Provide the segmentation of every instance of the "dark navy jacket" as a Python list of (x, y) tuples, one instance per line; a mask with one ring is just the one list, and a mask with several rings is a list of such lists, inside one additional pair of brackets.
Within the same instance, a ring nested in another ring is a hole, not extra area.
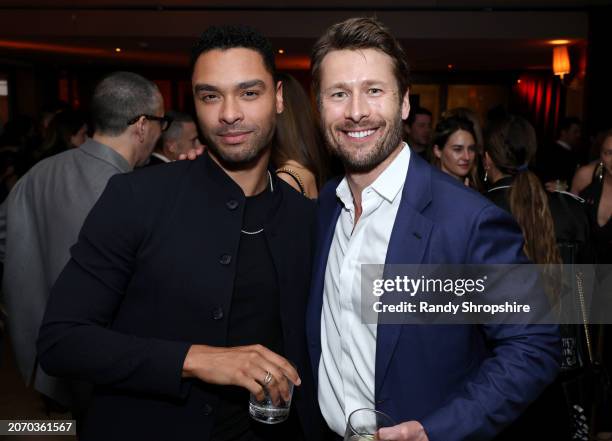
[[(518, 416), (557, 375), (561, 354), (560, 338), (557, 325), (396, 325), (379, 323), (377, 330), (375, 373), (375, 406), (398, 422), (417, 420), (424, 426), (430, 441), (490, 440)], [(412, 154), (399, 208), (392, 232), (386, 258), (386, 264), (462, 264), (493, 264), (526, 262), (522, 249), (522, 233), (511, 217), (486, 199), (429, 165), (416, 154)], [(321, 353), (321, 313), (325, 270), (336, 223), (342, 206), (335, 194), (338, 180), (327, 185), (320, 194), (312, 286), (308, 309), (307, 328), (310, 355), (316, 379)]]

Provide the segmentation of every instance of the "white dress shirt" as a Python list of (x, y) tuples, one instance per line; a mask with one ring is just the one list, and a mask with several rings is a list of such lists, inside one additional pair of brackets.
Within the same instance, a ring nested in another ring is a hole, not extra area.
[(330, 428), (339, 435), (344, 435), (347, 419), (351, 412), (360, 408), (375, 408), (374, 392), (377, 324), (364, 324), (361, 315), (361, 264), (384, 264), (390, 237), (399, 206), (410, 159), (410, 150), (404, 142), (401, 152), (370, 186), (362, 191), (362, 215), (354, 226), (355, 213), (354, 200), (345, 177), (337, 187), (336, 193), (343, 206), (336, 225), (325, 273), (321, 328), (321, 341), (322, 351), (319, 367), (318, 398), (322, 413)]

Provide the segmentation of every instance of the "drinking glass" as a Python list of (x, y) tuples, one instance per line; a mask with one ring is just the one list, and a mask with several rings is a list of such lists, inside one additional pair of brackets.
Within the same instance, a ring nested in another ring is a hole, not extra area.
[(389, 416), (382, 412), (372, 409), (364, 408), (362, 409), (357, 409), (350, 414), (348, 419), (344, 439), (344, 441), (363, 441), (376, 440), (376, 432), (381, 428), (395, 426), (396, 424)]
[(251, 392), (249, 403), (249, 415), (255, 420), (267, 424), (276, 424), (286, 421), (290, 412), (290, 408), (294, 384), (285, 377), (280, 381), (286, 381), (289, 389), (289, 397), (288, 401), (284, 401), (281, 396), (280, 401), (276, 406), (273, 402), (266, 387), (264, 385), (264, 396), (263, 400), (258, 400)]

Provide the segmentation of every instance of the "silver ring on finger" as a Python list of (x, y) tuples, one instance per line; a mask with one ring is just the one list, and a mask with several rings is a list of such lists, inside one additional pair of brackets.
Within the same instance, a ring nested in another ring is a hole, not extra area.
[(274, 377), (273, 376), (269, 371), (266, 371), (266, 375), (263, 381), (263, 382), (265, 386), (269, 385), (272, 381)]

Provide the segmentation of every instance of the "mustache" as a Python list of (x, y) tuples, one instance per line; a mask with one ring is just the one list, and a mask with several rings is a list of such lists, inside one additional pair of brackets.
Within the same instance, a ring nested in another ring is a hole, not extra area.
[(363, 120), (358, 123), (355, 123), (351, 121), (347, 121), (340, 124), (336, 127), (338, 130), (347, 131), (363, 130), (381, 127), (384, 127), (386, 124), (384, 120), (366, 119), (368, 120)]

